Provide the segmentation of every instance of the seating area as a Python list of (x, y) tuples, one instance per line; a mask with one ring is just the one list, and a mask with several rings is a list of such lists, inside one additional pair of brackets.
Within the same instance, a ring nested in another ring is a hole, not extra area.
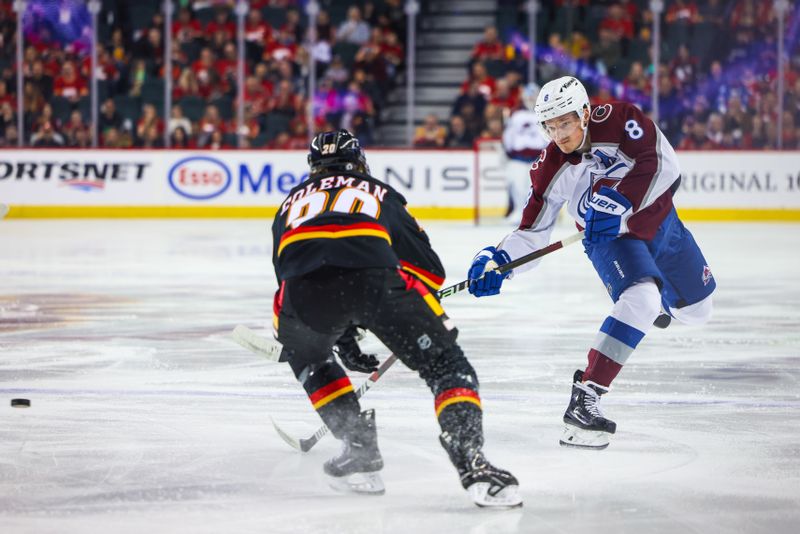
[[(311, 48), (303, 0), (251, 0), (245, 19), (244, 123), (237, 132), (237, 51), (235, 0), (173, 0), (171, 72), (166, 73), (163, 0), (101, 0), (98, 33), (97, 86), (99, 145), (105, 147), (161, 147), (167, 132), (170, 146), (192, 148), (262, 147), (283, 148), (305, 147), (308, 137), (307, 109), (313, 101), (315, 130), (348, 127), (366, 147), (379, 141), (377, 126), (397, 115), (388, 106), (397, 86), (404, 83), (406, 19), (403, 0), (320, 0), (316, 45)], [(791, 1), (785, 16), (784, 109), (778, 111), (777, 18), (773, 1), (741, 0), (665, 0), (661, 21), (660, 61), (657, 67), (659, 92), (659, 127), (676, 147), (683, 149), (766, 149), (778, 147), (777, 123), (782, 122), (782, 148), (800, 149), (800, 8)], [(0, 2), (0, 146), (16, 146), (21, 137), (25, 146), (89, 147), (91, 113), (90, 83), (91, 17), (84, 2), (70, 2), (68, 17), (50, 0), (29, 0), (23, 22), (23, 110), (17, 109), (16, 20), (12, 2)], [(595, 105), (619, 99), (633, 102), (652, 113), (652, 14), (649, 0), (559, 0), (539, 3), (536, 33), (536, 81), (540, 84), (563, 74), (575, 75), (584, 82)], [(520, 90), (526, 84), (529, 53), (526, 0), (497, 0), (494, 21), (477, 40), (464, 70), (464, 81), (451, 110), (425, 116), (417, 146), (468, 147), (478, 138), (499, 138), (510, 113), (520, 106)], [(309, 58), (314, 58), (318, 84), (315, 95), (307, 95)], [(168, 75), (172, 85), (170, 109), (166, 109), (164, 90)], [(433, 98), (447, 87), (419, 89)], [(449, 47), (426, 43), (425, 48), (446, 53)], [(440, 4), (430, 4), (421, 14), (441, 9)], [(18, 132), (18, 114), (23, 113), (24, 131)], [(455, 85), (441, 105), (451, 100)]]
[[(102, 0), (99, 14), (97, 76), (99, 145), (105, 147), (162, 147), (166, 128), (173, 147), (200, 148), (256, 147), (294, 148), (308, 145), (307, 82), (309, 55), (315, 59), (318, 82), (314, 130), (347, 127), (365, 144), (371, 144), (380, 110), (404, 59), (405, 17), (399, 0), (360, 2), (321, 1), (316, 30), (318, 42), (310, 48), (308, 19), (299, 0), (250, 0), (245, 22), (244, 126), (237, 132), (237, 35), (233, 0), (177, 0), (173, 2), (171, 72), (166, 73), (163, 0)], [(53, 1), (29, 0), (24, 19), (24, 132), (17, 132), (16, 61), (16, 16), (9, 1), (0, 4), (0, 146), (16, 146), (20, 135), (25, 145), (83, 147), (92, 141), (88, 131), (91, 118), (90, 80), (91, 20), (85, 3), (69, 3), (70, 14), (63, 18)], [(172, 109), (165, 109), (164, 79), (168, 74), (172, 82)]]
[[(661, 21), (662, 41), (658, 68), (659, 100), (659, 126), (673, 145), (682, 149), (777, 149), (777, 19), (773, 3), (753, 0), (665, 0)], [(621, 0), (613, 1), (564, 0), (542, 3), (537, 19), (536, 71), (539, 84), (564, 75), (578, 76), (588, 88), (593, 106), (619, 99), (636, 103), (646, 112), (652, 112), (652, 14), (649, 0)], [(475, 44), (469, 63), (465, 65), (465, 80), (443, 133), (446, 146), (470, 146), (476, 138), (497, 138), (506, 119), (521, 104), (519, 94), (526, 81), (529, 52), (526, 11), (521, 0), (501, 0), (495, 26), (487, 27), (482, 39)], [(782, 113), (784, 149), (800, 149), (800, 11), (796, 3), (789, 3), (786, 20), (785, 104)], [(419, 145), (430, 145), (430, 136), (421, 136)]]

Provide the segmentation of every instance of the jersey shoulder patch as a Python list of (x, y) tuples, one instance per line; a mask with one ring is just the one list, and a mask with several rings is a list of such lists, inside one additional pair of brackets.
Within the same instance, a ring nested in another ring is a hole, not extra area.
[(542, 181), (549, 182), (555, 174), (563, 165), (567, 160), (567, 156), (560, 151), (554, 142), (550, 142), (548, 146), (542, 150), (538, 158), (532, 164), (530, 170), (530, 175), (532, 182)]
[(597, 123), (601, 123), (605, 121), (610, 117), (613, 110), (613, 104), (602, 104), (604, 105), (595, 106), (592, 111), (591, 116), (591, 121)]

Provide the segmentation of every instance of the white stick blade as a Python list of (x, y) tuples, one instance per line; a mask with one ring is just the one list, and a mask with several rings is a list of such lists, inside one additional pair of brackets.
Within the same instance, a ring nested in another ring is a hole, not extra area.
[(301, 445), (299, 441), (285, 432), (280, 428), (272, 417), (269, 417), (275, 430), (278, 434), (285, 442), (298, 451), (302, 451)]
[(280, 356), (282, 349), (282, 345), (277, 342), (259, 335), (243, 325), (238, 325), (233, 330), (231, 336), (234, 342), (246, 349), (254, 353), (273, 361), (279, 361)]

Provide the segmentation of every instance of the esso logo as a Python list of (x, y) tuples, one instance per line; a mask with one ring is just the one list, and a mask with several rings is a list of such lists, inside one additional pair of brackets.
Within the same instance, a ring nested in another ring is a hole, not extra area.
[(220, 195), (227, 190), (232, 181), (232, 176), (226, 165), (217, 159), (205, 156), (194, 156), (178, 161), (170, 170), (168, 176), (169, 183), (173, 190), (180, 195), (194, 200), (207, 200)]

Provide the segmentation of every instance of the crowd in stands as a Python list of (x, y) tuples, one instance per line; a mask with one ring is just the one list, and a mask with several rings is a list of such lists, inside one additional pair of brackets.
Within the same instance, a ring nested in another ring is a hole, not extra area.
[[(164, 72), (165, 23), (161, 0), (101, 0), (97, 65), (100, 146), (109, 147), (161, 147), (166, 133), (172, 147), (215, 148), (239, 146), (238, 133), (245, 147), (303, 148), (309, 136), (306, 112), (313, 101), (315, 131), (340, 127), (351, 129), (365, 145), (373, 144), (380, 113), (403, 68), (405, 25), (404, 0), (320, 1), (316, 44), (311, 47), (303, 0), (251, 0), (245, 22), (244, 126), (237, 130), (237, 51), (235, 0), (173, 0), (171, 72)], [(582, 79), (596, 105), (619, 99), (631, 101), (651, 113), (652, 71), (657, 68), (660, 128), (675, 146), (683, 149), (776, 148), (778, 118), (776, 16), (772, 0), (664, 0), (660, 65), (653, 67), (650, 0), (556, 0), (539, 3), (536, 55), (536, 81), (543, 82), (568, 73)], [(29, 0), (23, 23), (23, 110), (17, 109), (16, 20), (12, 2), (0, 2), (0, 146), (15, 146), (21, 136), (25, 145), (79, 147), (90, 146), (90, 18), (84, 0)], [(509, 114), (520, 106), (520, 92), (526, 81), (529, 47), (524, 0), (500, 0), (496, 26), (489, 26), (474, 47), (458, 97), (446, 122), (433, 114), (417, 129), (416, 146), (469, 147), (478, 138), (499, 138)], [(785, 104), (781, 114), (784, 149), (800, 149), (800, 8), (791, 1), (786, 16)], [(309, 58), (313, 58), (319, 83), (315, 95), (306, 94)], [(164, 86), (167, 74), (172, 82), (172, 107), (165, 111)], [(24, 132), (17, 131), (17, 114), (23, 113)]]
[[(358, 3), (322, 0), (316, 27), (317, 43), (312, 47), (303, 3), (298, 0), (251, 0), (245, 22), (244, 126), (237, 132), (237, 37), (235, 0), (176, 0), (171, 30), (172, 39), (171, 72), (166, 73), (163, 0), (103, 0), (99, 18), (97, 64), (100, 147), (164, 147), (165, 129), (174, 148), (222, 148), (239, 146), (239, 133), (244, 147), (306, 148), (309, 135), (306, 109), (314, 98), (314, 130), (348, 128), (365, 144), (372, 144), (379, 112), (404, 60), (405, 17), (402, 0), (377, 0)], [(0, 146), (15, 146), (20, 135), (26, 145), (41, 147), (90, 147), (90, 69), (90, 18), (84, 1), (64, 0), (60, 3), (30, 0), (23, 19), (24, 51), (24, 132), (17, 132), (16, 16), (9, 1), (0, 3)], [(314, 57), (319, 90), (310, 99), (307, 91), (309, 57)], [(166, 75), (172, 79), (172, 109), (165, 110), (164, 86)]]
[[(659, 86), (659, 125), (672, 144), (681, 149), (768, 149), (777, 147), (778, 100), (777, 73), (777, 19), (772, 0), (665, 0), (661, 21), (662, 37), (657, 77)], [(652, 114), (652, 14), (648, 0), (616, 0), (612, 1), (560, 0), (539, 3), (536, 81), (541, 84), (562, 75), (574, 75), (585, 83), (593, 106), (617, 100), (631, 101)], [(528, 44), (524, 3), (518, 0), (501, 1), (501, 10), (515, 14), (504, 28), (487, 27), (482, 40), (475, 44), (465, 72), (466, 76), (446, 127), (432, 114), (416, 132), (415, 146), (470, 147), (476, 139), (500, 137), (503, 122), (521, 104), (519, 95), (526, 81)], [(791, 1), (785, 17), (786, 38), (785, 87), (782, 146), (786, 149), (800, 149), (800, 8)]]

